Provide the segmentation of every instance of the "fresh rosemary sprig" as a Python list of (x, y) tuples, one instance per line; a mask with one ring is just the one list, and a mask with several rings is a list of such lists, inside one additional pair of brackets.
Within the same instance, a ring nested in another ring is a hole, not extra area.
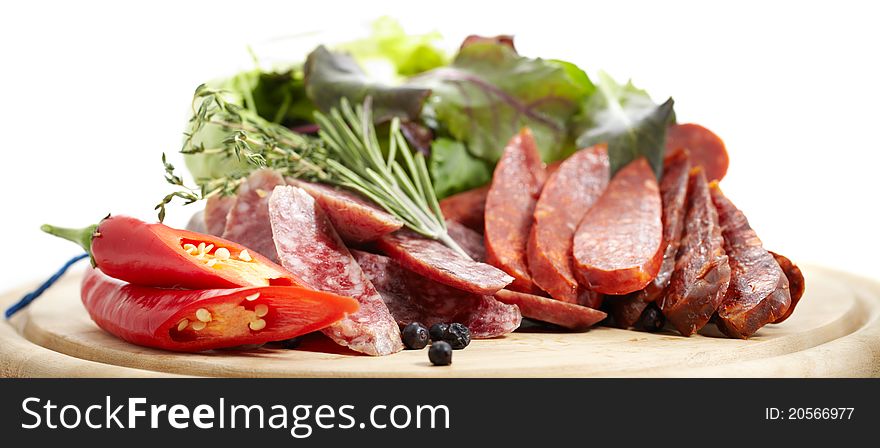
[[(196, 90), (193, 101), (193, 115), (181, 152), (185, 154), (207, 154), (246, 161), (251, 168), (213, 179), (196, 179), (199, 188), (187, 187), (163, 154), (166, 181), (183, 189), (168, 195), (156, 206), (160, 220), (164, 219), (166, 205), (178, 197), (188, 204), (218, 194), (233, 194), (251, 170), (265, 167), (277, 170), (287, 176), (337, 185), (357, 191), (403, 221), (407, 227), (420, 234), (440, 241), (463, 256), (468, 256), (449, 235), (429, 176), (424, 155), (411, 151), (400, 129), (400, 121), (396, 118), (391, 121), (387, 154), (382, 151), (373, 122), (370, 98), (355, 108), (345, 99), (328, 114), (315, 113), (320, 130), (318, 139), (296, 133), (280, 125), (269, 122), (252, 112), (226, 100), (223, 91), (211, 89), (203, 85)], [(217, 126), (228, 135), (218, 147), (207, 148), (195, 138), (209, 126)]]

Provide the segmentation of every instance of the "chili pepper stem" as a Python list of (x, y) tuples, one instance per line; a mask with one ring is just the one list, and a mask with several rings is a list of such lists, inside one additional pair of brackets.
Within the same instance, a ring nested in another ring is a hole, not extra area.
[(75, 243), (79, 245), (89, 254), (91, 263), (94, 268), (95, 262), (91, 249), (92, 240), (97, 234), (98, 224), (79, 229), (65, 228), (45, 224), (41, 226), (41, 230), (56, 237), (62, 238)]

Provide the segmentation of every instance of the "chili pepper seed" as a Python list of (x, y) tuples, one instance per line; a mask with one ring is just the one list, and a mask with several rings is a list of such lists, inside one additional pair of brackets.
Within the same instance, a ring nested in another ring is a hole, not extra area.
[(259, 298), (260, 297), (260, 293), (258, 292), (251, 295), (245, 297), (246, 300), (249, 301), (253, 301)]
[(202, 330), (207, 327), (207, 323), (201, 321), (197, 321), (192, 324), (192, 326), (193, 330), (198, 331)]
[(219, 260), (227, 260), (229, 259), (231, 254), (229, 250), (221, 247), (216, 250), (214, 254), (215, 258)]
[(244, 249), (239, 253), (238, 258), (243, 261), (248, 262), (252, 261), (253, 260), (246, 249)]
[(259, 304), (255, 306), (254, 310), (257, 317), (261, 318), (267, 315), (269, 309), (267, 305), (263, 304)]
[(211, 321), (212, 320), (212, 316), (210, 312), (206, 309), (204, 308), (199, 308), (196, 312), (196, 317), (199, 321), (204, 322), (206, 323)]
[(249, 328), (254, 331), (259, 331), (265, 328), (266, 326), (266, 321), (262, 319), (258, 319), (249, 323)]
[(179, 322), (177, 327), (177, 331), (183, 331), (189, 324), (189, 320), (185, 318)]
[(195, 245), (187, 243), (183, 245), (183, 249), (189, 254), (191, 255), (195, 255), (197, 253), (197, 249)]

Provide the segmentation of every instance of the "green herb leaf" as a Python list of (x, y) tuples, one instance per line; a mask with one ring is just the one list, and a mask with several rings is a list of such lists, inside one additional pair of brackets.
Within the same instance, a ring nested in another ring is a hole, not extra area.
[(645, 91), (637, 88), (630, 82), (624, 85), (619, 84), (604, 72), (599, 75), (596, 92), (585, 105), (581, 113), (574, 121), (578, 123), (580, 134), (577, 140), (578, 147), (585, 147), (604, 142), (608, 144), (610, 166), (612, 175), (636, 158), (645, 156), (659, 178), (662, 174), (662, 168), (667, 128), (674, 120), (674, 101), (670, 98), (659, 106), (654, 103)]
[(397, 20), (387, 17), (382, 17), (372, 23), (372, 34), (368, 37), (339, 45), (334, 48), (349, 53), (356, 59), (360, 66), (365, 68), (369, 74), (376, 75), (390, 72), (399, 77), (408, 77), (444, 65), (448, 62), (448, 55), (436, 45), (442, 37), (437, 32), (419, 35), (407, 34)]
[(481, 186), (491, 181), (492, 171), (491, 166), (470, 154), (462, 143), (446, 138), (438, 138), (431, 144), (431, 157), (429, 165), (429, 169), (438, 198), (443, 198), (456, 193)]

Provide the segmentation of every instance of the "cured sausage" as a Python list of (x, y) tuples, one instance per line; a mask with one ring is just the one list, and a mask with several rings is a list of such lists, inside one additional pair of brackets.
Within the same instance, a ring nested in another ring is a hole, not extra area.
[(722, 192), (714, 181), (710, 189), (713, 202), (717, 209), (724, 240), (724, 248), (729, 260), (731, 271), (730, 283), (726, 297), (718, 309), (715, 321), (719, 329), (729, 337), (748, 338), (764, 325), (782, 319), (790, 307), (791, 299), (788, 280), (776, 260), (763, 246), (755, 231), (751, 228), (745, 216)]
[(504, 289), (497, 292), (494, 297), (501, 302), (518, 306), (521, 313), (525, 317), (557, 325), (568, 329), (577, 331), (584, 330), (603, 320), (608, 315), (604, 312), (596, 309), (531, 294), (518, 292)]
[(706, 325), (725, 297), (731, 277), (731, 270), (723, 247), (724, 241), (718, 219), (718, 215), (712, 200), (705, 175), (701, 167), (696, 167), (690, 175), (688, 189), (687, 212), (685, 218), (685, 227), (675, 261), (675, 267), (666, 290), (657, 301), (659, 307), (670, 323), (684, 336), (689, 336)]
[(310, 194), (323, 209), (341, 238), (347, 243), (355, 244), (373, 241), (384, 235), (400, 229), (403, 225), (402, 221), (378, 207), (358, 194), (326, 185), (288, 178), (287, 183), (301, 188)]
[(459, 322), (467, 326), (473, 338), (491, 338), (510, 333), (520, 326), (522, 318), (518, 307), (499, 302), (491, 296), (468, 293), (433, 281), (411, 271), (405, 269), (389, 258), (384, 256), (353, 250), (352, 253), (367, 276), (380, 293), (391, 313), (401, 327), (413, 322), (419, 322), (428, 327), (437, 323)]
[(379, 249), (406, 269), (413, 271), (442, 284), (476, 294), (489, 295), (503, 288), (514, 279), (493, 266), (463, 257), (439, 241), (426, 238), (407, 229), (403, 229), (380, 238), (376, 243)]
[(525, 128), (508, 143), (495, 169), (491, 186), (486, 199), (485, 226), (485, 237), (488, 261), (514, 277), (512, 289), (528, 292), (535, 290), (528, 268), (526, 250), (535, 206), (546, 178), (546, 173), (531, 131)]
[(312, 197), (302, 189), (290, 186), (277, 186), (271, 196), (268, 204), (270, 220), (278, 255), (283, 267), (315, 289), (353, 298), (358, 301), (360, 308), (357, 312), (321, 331), (338, 344), (369, 355), (386, 355), (402, 350), (403, 346), (398, 326), (378, 292), (366, 276), (341, 240), (324, 212)]
[(578, 304), (578, 284), (572, 269), (572, 242), (576, 227), (587, 211), (600, 196), (608, 184), (609, 172), (609, 163), (606, 146), (598, 145), (593, 147), (580, 150), (565, 160), (555, 172), (548, 177), (535, 207), (534, 218), (527, 245), (528, 266), (533, 282), (555, 299)]
[(805, 290), (805, 281), (801, 270), (786, 257), (782, 255), (769, 251), (777, 262), (785, 275), (789, 283), (789, 288), (791, 300), (791, 304), (785, 314), (781, 317), (772, 323), (776, 324), (780, 323), (790, 317), (801, 298)]
[(443, 215), (446, 219), (455, 221), (471, 229), (481, 233), (484, 231), (484, 220), (486, 199), (490, 186), (485, 186), (455, 194), (441, 200), (439, 203)]
[(236, 202), (236, 196), (227, 196), (215, 195), (207, 198), (204, 213), (204, 220), (207, 233), (216, 236), (222, 236), (225, 229), (227, 216), (230, 210)]
[(446, 222), (448, 235), (474, 260), (480, 262), (485, 262), (486, 258), (486, 251), (483, 236), (475, 231), (455, 221), (447, 219)]
[(664, 246), (663, 261), (656, 277), (642, 290), (622, 296), (617, 297), (609, 301), (609, 307), (617, 325), (623, 328), (628, 328), (635, 325), (648, 303), (652, 302), (661, 294), (668, 284), (674, 268), (682, 230), (684, 226), (685, 200), (687, 195), (689, 174), (691, 167), (690, 161), (686, 150), (678, 150), (665, 160), (663, 175), (659, 185), (663, 211), (662, 219), (663, 225), (663, 242)]
[(639, 158), (623, 168), (612, 178), (603, 194), (584, 216), (575, 232), (573, 249), (575, 274), (579, 282), (588, 289), (604, 294), (623, 295), (643, 288), (657, 276), (663, 257), (662, 218), (662, 208), (659, 190), (654, 173), (644, 158)]
[(276, 186), (285, 185), (283, 177), (275, 171), (268, 169), (261, 169), (251, 173), (243, 183), (239, 186), (235, 201), (230, 209), (226, 219), (226, 224), (222, 237), (245, 246), (274, 261), (278, 261), (272, 230), (269, 220), (268, 202), (270, 194)]
[(677, 124), (669, 127), (667, 131), (666, 154), (670, 156), (680, 149), (685, 149), (689, 151), (693, 166), (702, 166), (709, 181), (720, 181), (726, 174), (729, 163), (729, 158), (723, 141), (711, 131), (697, 124)]

